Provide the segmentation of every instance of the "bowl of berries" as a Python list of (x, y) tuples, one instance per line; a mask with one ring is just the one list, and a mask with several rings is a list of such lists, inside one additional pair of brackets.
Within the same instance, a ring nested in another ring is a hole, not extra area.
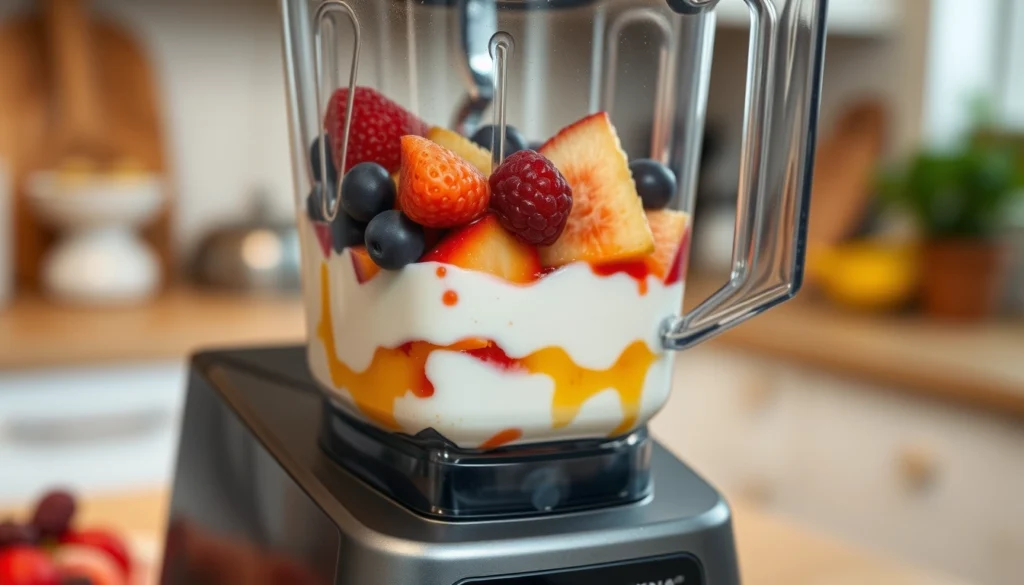
[(0, 585), (134, 585), (141, 582), (143, 576), (126, 540), (115, 531), (97, 526), (81, 526), (75, 522), (76, 501), (73, 495), (64, 490), (53, 490), (46, 493), (35, 505), (30, 516), (22, 519), (9, 518), (0, 520)]

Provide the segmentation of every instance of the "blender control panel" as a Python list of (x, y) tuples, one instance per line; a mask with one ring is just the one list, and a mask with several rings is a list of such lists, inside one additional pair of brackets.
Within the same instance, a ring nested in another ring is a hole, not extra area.
[(704, 585), (703, 572), (699, 561), (690, 554), (675, 555), (628, 561), (553, 571), (471, 579), (461, 581), (458, 585), (654, 585)]

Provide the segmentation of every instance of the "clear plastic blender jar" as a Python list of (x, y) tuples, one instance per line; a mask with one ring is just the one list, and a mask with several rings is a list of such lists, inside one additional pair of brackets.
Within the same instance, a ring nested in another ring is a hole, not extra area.
[(668, 400), (675, 353), (793, 296), (800, 287), (824, 34), (825, 0), (749, 0), (751, 33), (733, 268), (729, 281), (691, 312), (681, 315), (715, 27), (715, 0), (324, 0), (282, 0), (293, 164), (302, 253), (309, 368), (337, 407), (380, 430), (412, 436), (433, 430), (458, 448), (484, 451), (526, 443), (616, 437), (642, 427)]

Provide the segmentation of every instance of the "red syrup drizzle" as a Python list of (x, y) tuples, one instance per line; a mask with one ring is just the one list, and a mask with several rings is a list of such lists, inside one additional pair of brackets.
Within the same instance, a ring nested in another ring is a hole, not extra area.
[(637, 282), (639, 293), (644, 296), (647, 292), (647, 276), (650, 275), (650, 268), (646, 261), (642, 260), (631, 260), (627, 261), (609, 263), (591, 266), (592, 271), (599, 276), (609, 276), (620, 273), (624, 273), (632, 278)]
[(419, 346), (413, 342), (405, 342), (398, 349), (417, 362), (417, 370), (419, 373), (419, 382), (415, 387), (411, 389), (414, 395), (420, 398), (428, 398), (434, 395), (435, 389), (432, 383), (427, 376), (425, 368), (426, 362), (431, 350)]
[(485, 363), (499, 368), (506, 371), (515, 369), (519, 366), (517, 360), (510, 358), (500, 346), (491, 341), (487, 347), (464, 351), (469, 355)]
[(458, 302), (459, 298), (457, 292), (453, 290), (447, 290), (443, 293), (442, 300), (445, 305), (450, 307), (455, 306)]
[(509, 428), (500, 431), (482, 443), (479, 447), (480, 450), (493, 450), (515, 441), (521, 438), (523, 434), (521, 430), (516, 428)]

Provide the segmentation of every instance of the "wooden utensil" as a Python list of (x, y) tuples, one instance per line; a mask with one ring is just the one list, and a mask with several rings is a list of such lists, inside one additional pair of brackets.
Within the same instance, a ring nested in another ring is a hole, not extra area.
[[(25, 195), (26, 177), (33, 172), (74, 163), (97, 166), (97, 170), (125, 167), (161, 175), (168, 179), (160, 111), (150, 66), (140, 45), (123, 29), (110, 23), (93, 21), (89, 16), (88, 3), (81, 0), (45, 0), (37, 13), (0, 24), (0, 157), (8, 161), (15, 189), (17, 275), (20, 287), (36, 287), (40, 260), (54, 235), (33, 216)], [(146, 230), (145, 236), (160, 256), (166, 282), (170, 279), (172, 263), (170, 224), (172, 206), (168, 205), (159, 219)], [(167, 196), (171, 198), (174, 187), (168, 183)]]
[(97, 168), (108, 165), (114, 153), (106, 140), (104, 114), (101, 102), (94, 43), (92, 37), (93, 32), (82, 0), (43, 0), (41, 4), (47, 44), (52, 60), (53, 91), (56, 105), (52, 129), (55, 146), (53, 154), (54, 166), (60, 168), (68, 159), (79, 160), (92, 167)]

